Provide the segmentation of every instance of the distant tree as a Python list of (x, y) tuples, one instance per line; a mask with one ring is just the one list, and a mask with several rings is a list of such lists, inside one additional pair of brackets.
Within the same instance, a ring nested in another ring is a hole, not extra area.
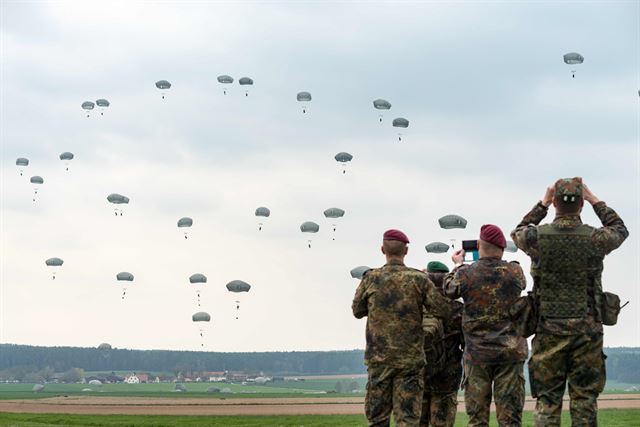
[(84, 377), (84, 369), (80, 368), (71, 368), (62, 375), (60, 379), (64, 382), (67, 383), (76, 383), (81, 381)]
[(338, 393), (342, 393), (343, 391), (343, 385), (341, 381), (337, 381), (334, 387), (336, 392)]
[(351, 381), (346, 387), (346, 391), (351, 392), (358, 389), (358, 383), (355, 381)]

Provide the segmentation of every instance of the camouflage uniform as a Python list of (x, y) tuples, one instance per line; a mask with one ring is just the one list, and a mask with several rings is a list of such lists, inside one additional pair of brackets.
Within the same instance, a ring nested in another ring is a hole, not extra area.
[[(443, 364), (430, 359), (437, 356), (438, 352), (434, 350), (434, 344), (425, 339), (426, 368), (425, 373), (425, 387), (420, 425), (424, 427), (450, 427), (454, 426), (457, 409), (457, 393), (460, 386), (462, 374), (462, 352), (461, 348), (464, 344), (461, 325), (463, 305), (460, 301), (450, 301), (452, 313), (449, 321), (444, 324), (444, 337), (442, 347)], [(446, 273), (429, 271), (428, 275), (439, 291), (444, 295), (443, 286), (444, 277)], [(437, 366), (434, 372), (428, 368), (433, 364)]]
[(401, 263), (389, 263), (381, 268), (368, 270), (356, 291), (352, 306), (353, 313), (356, 318), (367, 316), (365, 362), (368, 366), (368, 379), (365, 411), (370, 426), (388, 426), (392, 409), (398, 426), (418, 426), (421, 412), (421, 403), (424, 385), (423, 379), (424, 359), (422, 323), (424, 309), (438, 317), (447, 318), (449, 313), (447, 300), (437, 292), (425, 273), (405, 266)]
[[(535, 426), (559, 426), (562, 407), (562, 398), (568, 381), (572, 426), (597, 426), (597, 397), (603, 389), (606, 380), (603, 347), (603, 334), (601, 311), (602, 290), (601, 277), (604, 256), (619, 247), (628, 235), (628, 231), (620, 217), (602, 201), (592, 206), (604, 226), (598, 229), (582, 224), (579, 214), (569, 215), (558, 215), (551, 224), (538, 226), (549, 210), (540, 201), (523, 219), (511, 234), (515, 244), (532, 258), (531, 273), (534, 280), (534, 296), (538, 313), (538, 322), (529, 365), (529, 371), (532, 395), (537, 398), (535, 417)], [(564, 194), (581, 196), (581, 185), (574, 180), (566, 180), (556, 185), (556, 198)]]
[(492, 393), (492, 386), (499, 426), (520, 426), (524, 401), (524, 387), (523, 364), (528, 352), (526, 340), (517, 335), (508, 314), (509, 308), (516, 300), (527, 284), (519, 263), (505, 261), (495, 257), (483, 257), (473, 264), (459, 266), (445, 277), (445, 293), (452, 298), (462, 297), (464, 304), (462, 323), (465, 343), (464, 358), (464, 367), (465, 377), (463, 381), (466, 411), (469, 417), (469, 426), (488, 426)]

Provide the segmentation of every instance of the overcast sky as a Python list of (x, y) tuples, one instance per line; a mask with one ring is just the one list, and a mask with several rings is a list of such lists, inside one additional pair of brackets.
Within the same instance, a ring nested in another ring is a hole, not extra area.
[[(2, 213), (0, 311), (0, 342), (39, 345), (95, 346), (105, 341), (119, 348), (158, 349), (205, 349), (211, 351), (320, 350), (365, 348), (365, 321), (353, 319), (350, 306), (357, 283), (348, 272), (357, 265), (381, 266), (385, 261), (379, 250), (382, 233), (389, 228), (403, 229), (411, 240), (407, 265), (422, 269), (430, 259), (450, 262), (450, 255), (428, 255), (423, 248), (429, 242), (477, 238), (481, 224), (496, 223), (508, 234), (558, 177), (582, 176), (594, 193), (621, 214), (632, 236), (606, 259), (602, 285), (632, 303), (622, 311), (617, 327), (605, 327), (606, 346), (640, 346), (639, 190), (639, 2), (408, 2), (323, 3), (319, 2), (2, 2), (1, 144)], [(224, 285), (235, 278), (252, 284), (251, 292), (241, 295), (240, 319), (235, 320), (235, 297)], [(442, 231), (436, 219), (453, 212), (469, 220), (466, 230)], [(204, 348), (190, 315), (199, 310), (209, 311), (213, 320), (205, 327)], [(102, 117), (95, 109), (88, 119), (79, 105), (105, 97), (112, 103)], [(207, 275), (200, 309), (188, 277), (195, 272)], [(347, 211), (334, 234), (322, 211), (337, 206)], [(105, 197), (115, 191), (131, 198), (118, 218)], [(321, 224), (310, 249), (298, 226), (306, 220)], [(115, 275), (122, 270), (136, 275), (124, 301)], [(258, 205), (270, 207), (272, 214), (260, 232), (253, 212)], [(403, 116), (411, 122), (400, 143), (390, 120)], [(380, 122), (371, 101), (385, 98), (393, 105)], [(65, 260), (54, 282), (44, 260), (52, 256)], [(585, 56), (584, 64), (573, 67), (563, 64), (563, 54), (576, 51)], [(333, 156), (342, 150), (355, 156), (344, 174)], [(194, 218), (187, 241), (175, 223), (183, 215)], [(295, 93), (305, 90), (314, 96), (305, 115)], [(225, 95), (215, 76), (229, 74), (236, 79)], [(243, 75), (255, 79), (248, 97), (236, 81)], [(164, 100), (154, 83), (162, 78), (173, 83)], [(66, 150), (76, 154), (67, 171), (57, 156)], [(598, 227), (596, 214), (586, 205), (582, 220)], [(22, 178), (14, 162), (20, 156), (31, 160)], [(45, 179), (33, 202), (32, 174)], [(529, 269), (528, 257), (519, 253), (507, 255)]]

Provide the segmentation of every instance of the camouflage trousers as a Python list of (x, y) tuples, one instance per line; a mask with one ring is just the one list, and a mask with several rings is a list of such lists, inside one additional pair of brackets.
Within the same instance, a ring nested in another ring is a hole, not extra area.
[(464, 394), (466, 411), (469, 418), (468, 427), (488, 427), (489, 423), (492, 394), (495, 401), (497, 421), (500, 427), (518, 427), (522, 425), (522, 417), (525, 395), (525, 383), (523, 371), (523, 362), (516, 362), (511, 364), (479, 365), (465, 364)]
[(419, 426), (424, 385), (423, 368), (399, 368), (383, 366), (369, 366), (367, 389), (365, 401), (365, 412), (370, 426), (389, 426), (391, 414), (393, 412), (397, 427)]
[(462, 374), (461, 351), (453, 357), (445, 368), (438, 374), (431, 376), (425, 376), (425, 389), (422, 404), (422, 412), (420, 424), (423, 427), (453, 427), (457, 411), (457, 394), (460, 384)]
[(532, 344), (532, 354), (529, 364), (529, 371), (532, 395), (537, 398), (535, 413), (535, 426), (560, 426), (563, 396), (568, 380), (572, 426), (597, 426), (597, 397), (604, 388), (606, 378), (603, 348), (603, 336), (599, 331), (589, 334), (569, 335), (565, 336), (540, 333), (535, 334)]

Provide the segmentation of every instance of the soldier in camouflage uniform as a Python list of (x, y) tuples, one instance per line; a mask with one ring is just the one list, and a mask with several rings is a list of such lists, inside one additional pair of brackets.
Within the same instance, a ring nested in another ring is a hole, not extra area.
[(452, 298), (462, 297), (464, 304), (462, 323), (465, 343), (464, 356), (464, 378), (465, 405), (469, 420), (468, 426), (488, 427), (492, 394), (495, 400), (497, 420), (500, 426), (521, 426), (525, 392), (524, 385), (523, 365), (528, 353), (526, 340), (517, 334), (509, 316), (509, 308), (518, 298), (526, 286), (526, 280), (519, 263), (501, 260), (507, 239), (496, 225), (484, 225), (481, 229), (479, 247), (479, 260), (470, 265), (463, 265), (464, 251), (459, 249), (452, 258), (457, 267), (445, 277), (445, 293)]
[[(597, 426), (597, 398), (605, 383), (605, 366), (603, 350), (602, 305), (603, 294), (601, 280), (604, 257), (623, 243), (629, 232), (616, 212), (592, 194), (580, 178), (559, 180), (547, 190), (545, 196), (523, 219), (511, 235), (516, 245), (531, 257), (531, 274), (534, 280), (534, 298), (538, 319), (536, 334), (533, 340), (529, 371), (532, 395), (537, 398), (535, 417), (536, 426), (559, 426), (564, 392), (568, 381), (572, 426)], [(582, 223), (580, 216), (584, 200), (591, 204), (604, 227), (598, 229)], [(538, 225), (547, 214), (548, 208), (553, 203), (557, 215), (551, 224)]]
[[(462, 374), (462, 347), (464, 343), (461, 324), (463, 305), (460, 301), (449, 301), (452, 312), (449, 321), (443, 324), (439, 319), (426, 316), (422, 323), (425, 334), (425, 353), (426, 357), (425, 378), (425, 388), (422, 408), (421, 427), (450, 427), (454, 426), (457, 409), (457, 393), (460, 386)], [(432, 261), (427, 264), (427, 274), (440, 293), (444, 295), (443, 284), (444, 278), (449, 269), (442, 262)], [(441, 333), (434, 333), (433, 322), (439, 323), (435, 330)]]
[(424, 365), (424, 337), (422, 331), (423, 310), (432, 315), (445, 319), (449, 316), (448, 302), (435, 288), (425, 273), (405, 266), (404, 261), (409, 241), (405, 234), (397, 230), (389, 230), (384, 233), (382, 250), (387, 262), (383, 267), (367, 271), (356, 291), (352, 306), (354, 317), (359, 318), (367, 316), (365, 362), (368, 367), (368, 379), (365, 410), (370, 426), (389, 426), (392, 410), (398, 426), (419, 426), (424, 383), (423, 373)]

